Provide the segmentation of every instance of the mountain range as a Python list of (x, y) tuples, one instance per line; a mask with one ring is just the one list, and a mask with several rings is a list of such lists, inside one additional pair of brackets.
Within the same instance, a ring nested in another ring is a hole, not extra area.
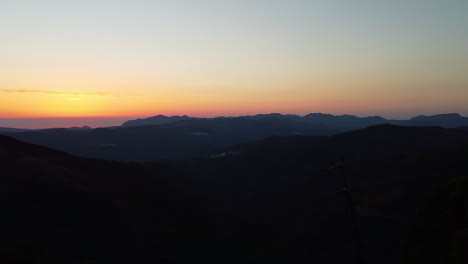
[(253, 120), (257, 120), (265, 118), (287, 119), (297, 121), (317, 123), (337, 128), (349, 129), (360, 128), (382, 124), (388, 124), (412, 126), (436, 126), (452, 128), (468, 126), (468, 117), (464, 117), (457, 113), (433, 115), (434, 116), (425, 116), (423, 115), (414, 117), (408, 120), (402, 120), (386, 119), (379, 116), (359, 117), (352, 115), (335, 115), (319, 113), (311, 113), (303, 116), (290, 114), (285, 115), (277, 113), (272, 113), (270, 114), (262, 114), (249, 116), (229, 117), (198, 118), (186, 116), (169, 116), (159, 115), (143, 119), (130, 120), (122, 124), (123, 127), (136, 126), (157, 125), (171, 123), (183, 120), (207, 120), (226, 119), (243, 118)]
[(262, 139), (273, 136), (291, 136), (295, 135), (316, 136), (326, 136), (376, 125), (389, 124), (404, 126), (437, 126), (449, 128), (468, 126), (468, 118), (455, 114), (447, 114), (432, 116), (421, 116), (405, 120), (388, 120), (381, 117), (366, 117), (362, 118), (350, 115), (337, 116), (317, 113), (303, 116), (278, 114), (274, 113), (250, 116), (205, 118), (194, 118), (186, 116), (177, 116), (167, 117), (161, 115), (149, 118), (125, 122), (122, 126), (92, 129), (88, 127), (76, 128), (36, 130), (7, 130), (0, 133), (31, 143), (38, 144), (67, 152), (78, 156), (110, 160), (133, 161), (143, 161), (203, 157), (209, 155), (217, 155), (228, 146)]

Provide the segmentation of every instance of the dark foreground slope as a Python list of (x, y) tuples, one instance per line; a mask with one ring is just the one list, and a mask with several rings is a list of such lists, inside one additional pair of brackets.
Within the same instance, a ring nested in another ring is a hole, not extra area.
[[(345, 172), (351, 184), (358, 208), (363, 247), (362, 254), (369, 263), (396, 263), (400, 258), (408, 227), (414, 220), (416, 212), (433, 193), (442, 188), (452, 179), (468, 176), (468, 168), (464, 165), (468, 159), (468, 140), (466, 131), (452, 129), (400, 127), (385, 125), (328, 137), (278, 137), (226, 149), (224, 157), (216, 156), (207, 161), (186, 162), (187, 175), (193, 176), (193, 171), (200, 172), (195, 178), (207, 179), (194, 189), (200, 191), (200, 196), (210, 191), (217, 192), (219, 206), (228, 207), (230, 211), (237, 210), (239, 215), (244, 215), (244, 221), (253, 226), (244, 235), (254, 241), (262, 241), (261, 245), (267, 247), (266, 251), (280, 259), (301, 263), (297, 258), (313, 260), (319, 263), (344, 263), (353, 257), (353, 242), (352, 227), (345, 197), (342, 191), (342, 178), (338, 173), (326, 169), (344, 156), (346, 165)], [(205, 164), (202, 170), (197, 170), (201, 164)]]
[[(160, 170), (155, 166), (150, 169), (142, 165), (92, 160), (77, 158), (68, 154), (39, 146), (23, 143), (11, 138), (1, 136), (0, 141), (0, 201), (2, 209), (0, 247), (0, 263), (95, 263), (109, 263), (132, 259), (145, 253), (143, 243), (146, 231), (151, 232), (148, 226), (163, 227), (168, 206), (167, 183), (160, 176)], [(154, 209), (160, 217), (160, 226), (156, 222), (148, 224), (149, 219), (143, 214), (150, 214)]]
[(28, 263), (127, 263), (187, 263), (191, 262), (224, 263), (351, 263), (355, 256), (353, 235), (347, 204), (342, 191), (342, 179), (340, 173), (327, 169), (344, 155), (345, 172), (350, 181), (358, 212), (363, 258), (369, 263), (399, 263), (405, 245), (418, 242), (407, 243), (406, 235), (414, 222), (416, 213), (437, 190), (445, 188), (450, 180), (467, 176), (468, 142), (468, 131), (453, 129), (380, 126), (330, 137), (277, 137), (227, 148), (224, 155), (190, 160), (161, 163), (133, 164), (77, 158), (64, 153), (24, 143), (5, 137), (0, 138), (1, 203), (4, 210), (1, 225), (0, 256), (4, 259), (18, 259)]
[(404, 263), (425, 263), (429, 264), (444, 263), (468, 263), (468, 177), (455, 179), (431, 197), (418, 212), (417, 219), (410, 228), (403, 256)]

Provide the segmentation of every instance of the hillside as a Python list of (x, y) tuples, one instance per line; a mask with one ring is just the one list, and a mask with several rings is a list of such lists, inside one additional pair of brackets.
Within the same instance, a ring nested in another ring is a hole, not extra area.
[(338, 131), (319, 124), (305, 123), (287, 119), (265, 118), (254, 120), (242, 118), (235, 119), (189, 120), (184, 120), (168, 124), (148, 126), (137, 126), (110, 128), (101, 128), (89, 130), (52, 129), (37, 131), (30, 131), (22, 133), (2, 133), (27, 142), (42, 145), (84, 157), (126, 161), (145, 161), (163, 159), (172, 159), (202, 156), (225, 147), (247, 141), (259, 140), (271, 136), (286, 136), (298, 134), (307, 135), (329, 135)]
[(384, 125), (332, 136), (309, 137), (305, 136), (279, 137), (228, 147), (224, 151), (236, 154), (166, 162), (126, 163), (78, 158), (68, 154), (39, 146), (24, 143), (8, 137), (0, 137), (1, 200), (4, 211), (0, 244), (0, 260), (20, 259), (25, 263), (186, 263), (190, 261), (202, 261), (206, 263), (237, 263), (242, 260), (257, 263), (344, 263), (353, 257), (353, 236), (347, 205), (342, 192), (342, 177), (339, 172), (327, 169), (344, 155), (345, 169), (358, 209), (358, 220), (363, 241), (362, 255), (368, 263), (398, 263), (407, 235), (407, 230), (417, 218), (416, 214), (438, 189), (442, 189), (453, 179), (467, 175), (466, 160), (468, 156), (468, 133), (461, 129), (423, 128), (400, 127)]

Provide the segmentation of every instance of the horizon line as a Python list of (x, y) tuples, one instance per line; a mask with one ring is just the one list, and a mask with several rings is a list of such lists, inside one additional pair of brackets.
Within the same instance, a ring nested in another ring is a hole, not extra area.
[[(294, 115), (303, 117), (310, 114), (321, 114), (339, 116), (344, 116), (349, 115), (359, 117), (373, 117), (392, 118), (390, 117), (385, 117), (389, 115), (367, 115), (347, 113), (341, 114), (336, 114), (324, 112), (311, 112), (304, 114), (291, 113), (271, 112), (262, 112), (258, 113), (250, 114), (228, 115), (200, 115), (178, 114), (165, 114), (161, 113), (149, 115), (133, 115), (111, 116), (44, 116), (36, 117), (38, 116), (16, 117), (0, 117), (0, 119), (110, 119), (133, 118), (148, 118), (158, 116), (164, 116), (168, 117), (177, 116), (185, 116), (197, 118), (205, 118), (228, 117), (240, 117), (244, 116), (267, 115), (273, 114), (288, 115)], [(422, 114), (403, 114), (409, 117), (414, 117), (423, 115), (428, 116), (440, 115), (455, 114), (462, 116), (465, 116), (459, 112), (438, 112), (440, 113)]]

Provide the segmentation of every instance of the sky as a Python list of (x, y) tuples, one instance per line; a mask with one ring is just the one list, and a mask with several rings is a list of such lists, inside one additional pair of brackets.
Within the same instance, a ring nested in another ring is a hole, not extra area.
[[(336, 114), (377, 115), (392, 118), (404, 118), (415, 115), (457, 112), (468, 116), (468, 1), (464, 0), (251, 0), (159, 0), (0, 0), (0, 126), (5, 126), (6, 119), (29, 118), (127, 118), (151, 116), (159, 114), (201, 116), (239, 115), (276, 112), (302, 114), (317, 112)], [(24, 127), (31, 126), (30, 119), (24, 119)]]

